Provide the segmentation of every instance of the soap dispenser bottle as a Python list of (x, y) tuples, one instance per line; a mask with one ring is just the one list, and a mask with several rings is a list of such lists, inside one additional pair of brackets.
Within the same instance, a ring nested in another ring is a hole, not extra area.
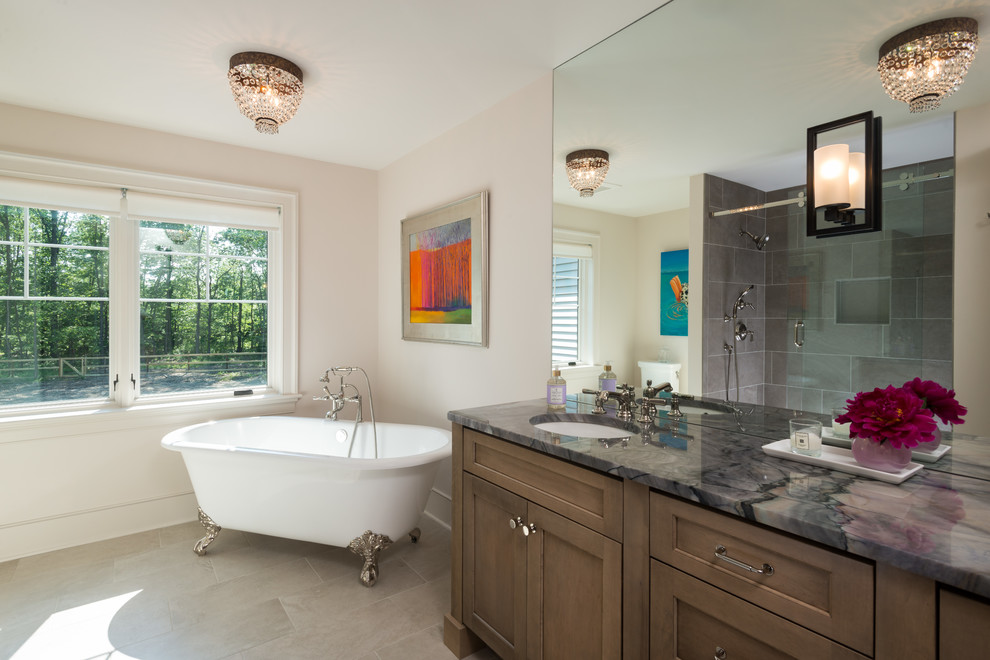
[(616, 391), (617, 376), (611, 369), (611, 364), (607, 362), (604, 366), (604, 371), (599, 376), (598, 383), (599, 381), (599, 390), (604, 391)]
[(547, 404), (548, 410), (555, 411), (563, 411), (566, 407), (566, 381), (561, 376), (559, 368), (552, 371), (552, 376), (547, 382)]

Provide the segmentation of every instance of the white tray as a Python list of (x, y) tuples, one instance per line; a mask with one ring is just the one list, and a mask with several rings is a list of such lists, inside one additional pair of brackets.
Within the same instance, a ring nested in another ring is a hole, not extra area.
[[(937, 461), (951, 450), (951, 446), (943, 443), (933, 451), (926, 451), (916, 450), (912, 451), (912, 460), (924, 463), (933, 463)], [(852, 441), (850, 437), (836, 436), (831, 428), (825, 427), (822, 430), (823, 442), (836, 447), (850, 448)]]
[(914, 475), (924, 467), (920, 463), (911, 462), (898, 473), (886, 472), (865, 467), (856, 462), (852, 455), (851, 450), (826, 445), (822, 445), (822, 455), (817, 457), (794, 453), (790, 449), (790, 439), (785, 439), (763, 445), (762, 450), (769, 455), (785, 459), (829, 468), (835, 470), (872, 478), (890, 483), (899, 484)]

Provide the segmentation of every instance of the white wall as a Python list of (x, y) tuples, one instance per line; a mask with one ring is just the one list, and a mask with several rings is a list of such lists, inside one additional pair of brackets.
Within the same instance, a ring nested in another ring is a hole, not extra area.
[(987, 303), (986, 287), (990, 276), (990, 184), (990, 133), (990, 104), (957, 112), (956, 123), (954, 272), (953, 277), (953, 383), (959, 402), (968, 407), (965, 424), (958, 430), (990, 437), (990, 408), (985, 404), (990, 396), (990, 346), (988, 340), (990, 325), (990, 307)]
[[(681, 363), (679, 391), (686, 392), (691, 369), (688, 351), (688, 337), (660, 336), (660, 289), (669, 285), (660, 280), (660, 254), (667, 251), (688, 249), (690, 227), (688, 209), (681, 209), (637, 218), (636, 223), (636, 240), (638, 248), (636, 280), (637, 320), (635, 348), (637, 359), (655, 361), (661, 348), (668, 349), (668, 362)], [(700, 294), (701, 285), (689, 279), (690, 291), (689, 303), (694, 306), (695, 295)]]
[[(626, 383), (638, 386), (639, 380), (635, 343), (636, 293), (637, 226), (635, 218), (557, 203), (553, 207), (553, 227), (596, 234), (600, 237), (599, 270), (592, 276), (598, 279), (599, 299), (596, 312), (598, 328), (593, 351), (596, 365), (603, 365), (606, 361), (610, 362), (619, 384)], [(569, 391), (582, 387), (597, 388), (597, 377), (601, 370), (595, 369), (589, 380), (568, 380)], [(549, 251), (545, 259), (550, 260)]]
[[(543, 396), (549, 372), (550, 336), (551, 174), (552, 134), (552, 76), (547, 76), (385, 168), (379, 174), (378, 312), (379, 386), (376, 393), (389, 420), (416, 423), (448, 428), (447, 411)], [(401, 339), (400, 242), (401, 220), (483, 190), (489, 192), (489, 344), (488, 348), (407, 341)], [(432, 499), (429, 511), (449, 521), (450, 465), (443, 464), (436, 489), (444, 495)]]
[[(370, 171), (0, 104), (0, 150), (298, 192), (299, 198), (299, 390), (303, 395), (295, 414), (321, 416), (326, 405), (312, 401), (323, 369), (331, 364), (352, 363), (366, 367), (377, 382), (378, 278), (377, 173)], [(152, 528), (195, 517), (195, 507), (185, 470), (178, 455), (164, 450), (158, 444), (164, 431), (205, 418), (193, 414), (120, 429), (118, 425), (82, 434), (68, 430), (27, 434), (0, 426), (0, 520), (0, 560)], [(259, 146), (278, 137), (258, 135)]]

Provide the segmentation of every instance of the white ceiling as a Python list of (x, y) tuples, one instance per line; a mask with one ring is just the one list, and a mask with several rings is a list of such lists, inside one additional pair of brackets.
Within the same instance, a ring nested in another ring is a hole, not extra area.
[[(605, 3), (595, 0), (162, 0), (0, 0), (0, 102), (365, 168), (381, 168), (548, 73), (556, 66), (652, 10), (662, 0), (627, 0)], [(270, 52), (294, 61), (304, 72), (305, 95), (296, 117), (281, 128), (279, 136), (260, 135), (235, 107), (226, 79), (229, 56), (248, 49)]]
[[(555, 202), (635, 217), (688, 206), (688, 177), (708, 172), (768, 191), (804, 184), (806, 128), (870, 110), (883, 118), (885, 167), (951, 154), (953, 111), (990, 102), (990, 36), (986, 38), (962, 86), (937, 111), (911, 115), (905, 103), (893, 101), (883, 91), (876, 69), (879, 47), (898, 32), (932, 20), (956, 16), (971, 16), (990, 35), (990, 0), (676, 0), (557, 69), (554, 80), (554, 196)], [(568, 186), (563, 165), (567, 152), (583, 148), (603, 148), (612, 155), (605, 191), (584, 199)], [(904, 156), (902, 147), (915, 147), (932, 144), (927, 151)]]

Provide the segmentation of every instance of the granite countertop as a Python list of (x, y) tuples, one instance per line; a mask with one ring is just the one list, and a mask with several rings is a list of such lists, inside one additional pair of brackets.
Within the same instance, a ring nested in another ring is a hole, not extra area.
[[(542, 399), (451, 411), (447, 418), (456, 423), (593, 469), (611, 474), (866, 558), (883, 562), (986, 597), (990, 597), (990, 439), (958, 433), (944, 434), (942, 441), (952, 446), (951, 452), (899, 485), (769, 456), (762, 451), (762, 445), (788, 437), (787, 419), (798, 415), (798, 411), (760, 406), (742, 405), (743, 414), (689, 414), (672, 421), (662, 409), (649, 434), (636, 434), (642, 426), (631, 421), (633, 434), (626, 442), (552, 434), (535, 428), (529, 421), (536, 416), (553, 419)], [(591, 413), (590, 398), (569, 398), (566, 413)], [(618, 425), (614, 409), (609, 409), (604, 423)]]

